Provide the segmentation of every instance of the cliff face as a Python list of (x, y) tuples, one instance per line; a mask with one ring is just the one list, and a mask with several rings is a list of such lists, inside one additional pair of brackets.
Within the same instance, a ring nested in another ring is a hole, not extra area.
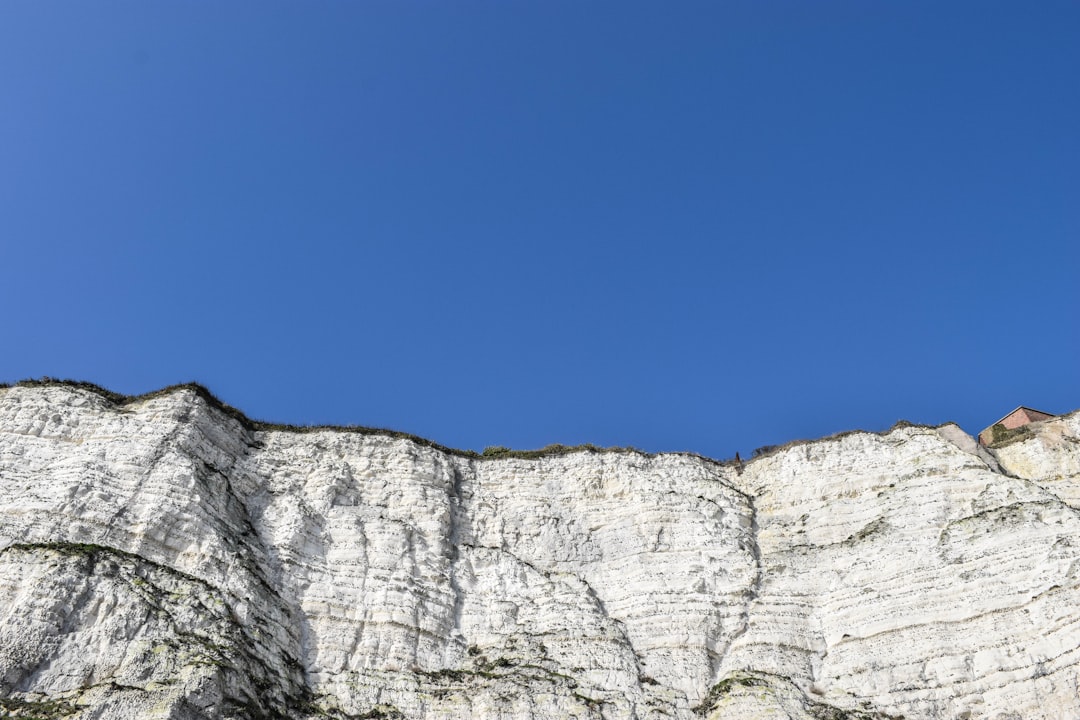
[(531, 459), (464, 457), (405, 438), (334, 430), (299, 432), (257, 429), (186, 389), (119, 404), (91, 390), (59, 384), (0, 389), (0, 699), (0, 708), (13, 715), (81, 718), (368, 717), (451, 718), (1056, 718), (1080, 716), (1080, 414), (1040, 423), (1030, 437), (988, 454), (955, 426), (898, 428), (883, 435), (856, 433), (789, 447), (738, 468), (691, 456), (582, 452)]

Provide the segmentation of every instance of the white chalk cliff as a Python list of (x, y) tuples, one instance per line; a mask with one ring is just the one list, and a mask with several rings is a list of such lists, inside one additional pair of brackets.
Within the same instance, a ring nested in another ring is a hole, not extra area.
[(0, 716), (51, 718), (527, 718), (1054, 719), (1080, 716), (1080, 413), (1054, 418), (991, 454), (955, 426), (899, 426), (884, 434), (860, 432), (789, 446), (740, 465), (689, 455), (587, 450), (535, 457), (475, 458), (411, 438), (375, 431), (275, 429), (249, 421), (196, 387), (180, 387), (130, 400), (78, 385), (33, 382), (0, 390)]

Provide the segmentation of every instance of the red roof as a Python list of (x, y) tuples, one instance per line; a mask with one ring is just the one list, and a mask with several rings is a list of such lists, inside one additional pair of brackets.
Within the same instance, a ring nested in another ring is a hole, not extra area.
[(1056, 417), (1054, 414), (1032, 408), (1025, 406), (1019, 406), (1001, 418), (990, 425), (989, 428), (1001, 422), (1017, 412), (1021, 410), (1025, 410), (1029, 411), (1050, 417)]

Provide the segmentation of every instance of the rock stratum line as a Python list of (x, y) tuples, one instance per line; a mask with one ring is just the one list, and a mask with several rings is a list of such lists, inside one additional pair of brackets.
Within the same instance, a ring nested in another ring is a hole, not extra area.
[(1040, 422), (1021, 441), (987, 452), (956, 426), (899, 426), (883, 434), (857, 432), (782, 448), (741, 466), (691, 455), (581, 450), (480, 457), (399, 433), (361, 429), (289, 429), (253, 422), (196, 386), (179, 386), (137, 398), (122, 398), (89, 385), (46, 382), (0, 388), (0, 716), (51, 718), (532, 718), (1019, 719), (1080, 717), (1080, 414)]

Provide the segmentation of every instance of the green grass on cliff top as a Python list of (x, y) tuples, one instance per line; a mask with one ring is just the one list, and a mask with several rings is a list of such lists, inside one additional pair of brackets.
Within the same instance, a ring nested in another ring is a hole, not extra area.
[[(236, 408), (219, 399), (203, 385), (193, 382), (174, 384), (139, 395), (124, 395), (85, 381), (44, 377), (39, 379), (26, 379), (13, 383), (0, 383), (0, 387), (42, 387), (59, 386), (77, 388), (92, 392), (116, 406), (122, 406), (164, 396), (182, 390), (192, 391), (210, 406), (234, 420), (250, 431), (278, 431), (304, 433), (329, 430), (404, 439), (420, 445), (458, 456), (480, 460), (500, 458), (535, 459), (581, 452), (600, 453), (631, 453), (654, 458), (657, 454), (630, 447), (601, 447), (589, 443), (574, 445), (553, 444), (534, 450), (517, 450), (499, 446), (488, 447), (482, 452), (448, 447), (425, 438), (401, 431), (357, 425), (299, 425), (253, 420)], [(947, 422), (935, 426), (918, 424), (900, 420), (887, 430), (880, 432), (849, 430), (814, 440), (798, 439), (779, 445), (764, 446), (757, 449), (748, 461), (769, 456), (788, 448), (813, 442), (833, 440), (860, 433), (884, 435), (902, 427), (919, 427), (933, 429), (954, 423)], [(690, 452), (664, 454), (686, 455), (720, 465), (741, 467), (744, 461), (738, 457), (721, 460)]]

